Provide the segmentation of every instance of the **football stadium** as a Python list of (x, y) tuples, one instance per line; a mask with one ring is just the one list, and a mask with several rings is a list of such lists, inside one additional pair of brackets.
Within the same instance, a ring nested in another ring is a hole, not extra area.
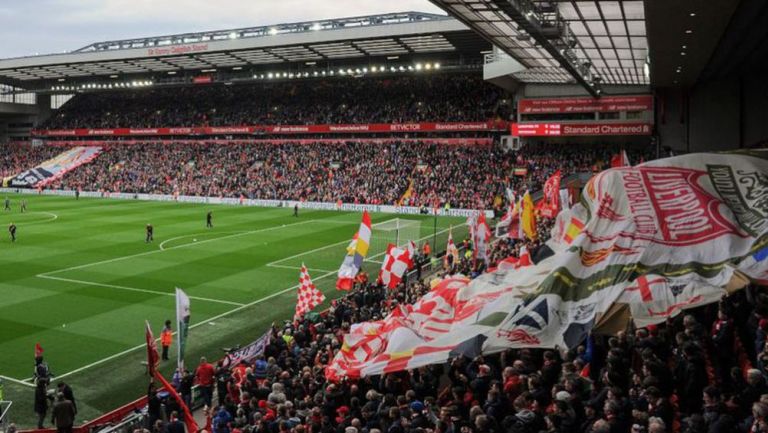
[[(768, 3), (761, 0), (394, 0), (388, 4), (325, 1), (295, 9), (296, 2), (222, 0), (222, 8), (170, 0), (161, 6), (108, 0), (90, 10), (78, 1), (62, 0), (46, 11), (30, 2), (0, 7), (6, 41), (0, 50), (0, 433), (665, 433), (768, 432), (768, 40)], [(28, 25), (32, 11), (50, 31), (42, 37)], [(179, 6), (195, 10), (167, 19), (159, 11)]]

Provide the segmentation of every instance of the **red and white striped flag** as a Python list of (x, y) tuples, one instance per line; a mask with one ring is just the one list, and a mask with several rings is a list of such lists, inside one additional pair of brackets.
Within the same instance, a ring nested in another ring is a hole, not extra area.
[(475, 238), (475, 260), (481, 259), (487, 263), (489, 258), (489, 244), (492, 234), (490, 229), (486, 221), (486, 217), (484, 211), (482, 211), (476, 221), (476, 225), (474, 230)]
[(410, 267), (409, 265), (409, 270), (414, 268), (416, 266), (415, 265), (414, 261), (416, 257), (418, 252), (418, 248), (415, 242), (411, 240), (409, 240), (409, 241), (406, 248), (410, 256), (411, 262)]
[(297, 302), (295, 312), (295, 318), (300, 319), (305, 314), (324, 302), (325, 298), (324, 294), (313, 284), (305, 264), (302, 264), (299, 281), (299, 286), (297, 294)]
[(393, 289), (397, 287), (406, 271), (413, 266), (410, 251), (399, 248), (389, 243), (386, 256), (379, 274), (379, 282), (383, 284), (388, 288)]
[(459, 253), (457, 248), (454, 243), (452, 236), (452, 227), (449, 231), (445, 257), (446, 264), (449, 256), (452, 257), (454, 264), (458, 263), (459, 257)]

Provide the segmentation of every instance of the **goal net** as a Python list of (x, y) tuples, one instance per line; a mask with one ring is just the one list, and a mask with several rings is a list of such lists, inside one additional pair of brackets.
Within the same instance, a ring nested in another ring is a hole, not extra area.
[(394, 218), (383, 222), (372, 225), (371, 239), (367, 261), (381, 262), (389, 244), (393, 244), (399, 247), (406, 247), (409, 241), (418, 242), (422, 236), (422, 220), (411, 220), (398, 218)]

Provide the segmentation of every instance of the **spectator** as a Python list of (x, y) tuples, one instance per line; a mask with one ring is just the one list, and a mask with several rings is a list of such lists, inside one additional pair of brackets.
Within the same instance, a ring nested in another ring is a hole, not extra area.
[(58, 433), (72, 433), (72, 431), (76, 413), (74, 405), (71, 401), (67, 400), (63, 393), (59, 392), (56, 397), (56, 402), (53, 407), (52, 412), (52, 423), (56, 428)]
[(195, 372), (195, 382), (199, 387), (202, 398), (207, 406), (212, 406), (212, 394), (215, 374), (215, 370), (212, 364), (208, 363), (206, 357), (201, 357), (200, 362)]
[(324, 79), (298, 80), (290, 83), (266, 82), (250, 85), (226, 86), (221, 85), (146, 89), (142, 91), (123, 90), (119, 91), (77, 94), (43, 125), (50, 129), (73, 128), (106, 128), (129, 127), (134, 128), (200, 126), (232, 126), (270, 124), (401, 123), (431, 121), (480, 121), (498, 118), (508, 119), (511, 109), (503, 90), (484, 81), (479, 74), (432, 74), (428, 75), (354, 79)]

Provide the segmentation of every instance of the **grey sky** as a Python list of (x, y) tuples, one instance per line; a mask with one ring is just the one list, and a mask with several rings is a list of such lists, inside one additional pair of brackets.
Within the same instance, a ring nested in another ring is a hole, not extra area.
[(97, 41), (198, 31), (273, 24), (411, 10), (435, 13), (443, 12), (426, 0), (178, 0), (0, 0), (0, 58), (4, 58), (66, 51), (76, 49)]

